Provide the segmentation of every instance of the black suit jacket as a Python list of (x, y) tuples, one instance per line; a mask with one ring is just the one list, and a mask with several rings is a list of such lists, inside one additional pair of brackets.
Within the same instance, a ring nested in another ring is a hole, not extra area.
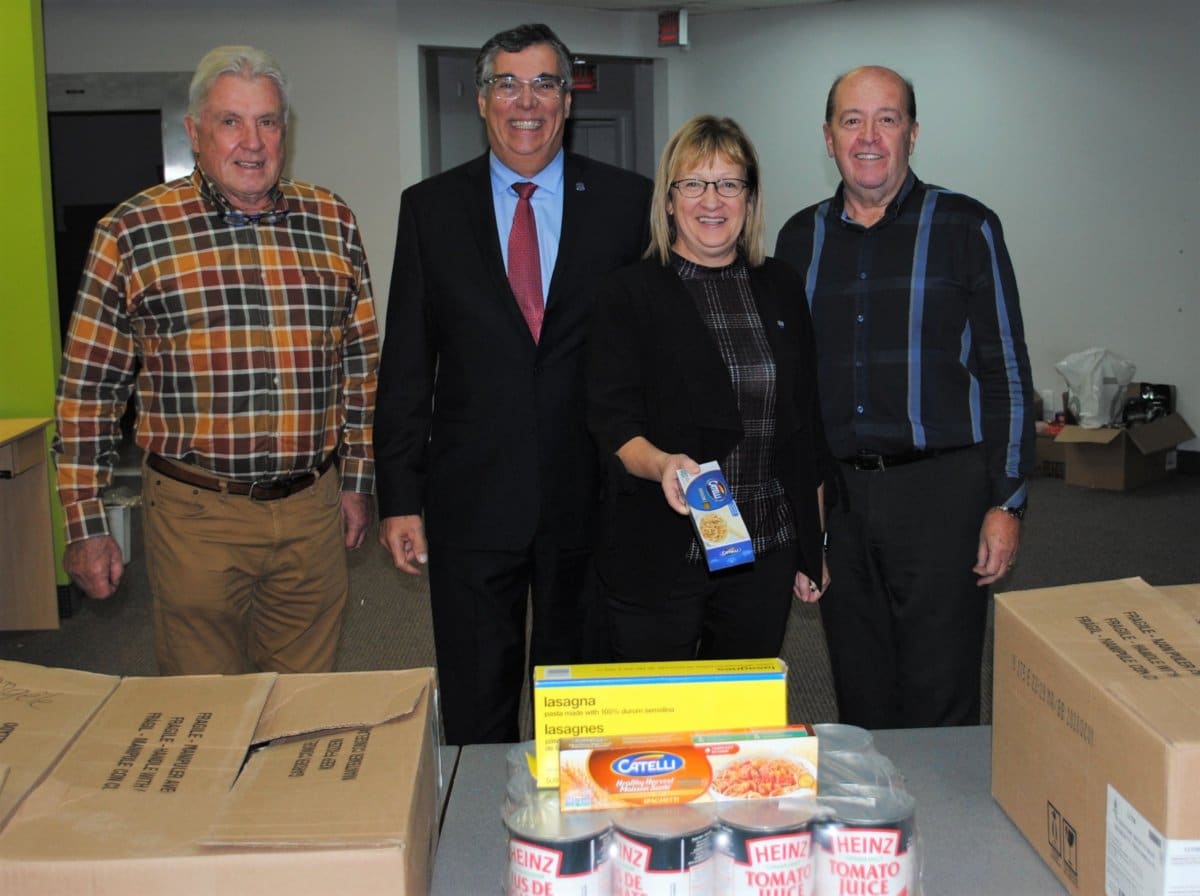
[[(659, 482), (637, 478), (626, 472), (615, 451), (639, 434), (667, 453), (685, 453), (698, 463), (724, 459), (744, 434), (730, 373), (690, 294), (674, 270), (650, 259), (610, 277), (597, 300), (592, 327), (588, 374), (589, 422), (605, 464), (605, 509), (595, 558), (604, 581), (627, 592), (667, 588), (681, 570), (692, 534), (691, 521), (668, 507)], [(819, 582), (822, 568), (821, 526), (816, 491), (831, 466), (818, 403), (812, 326), (800, 278), (786, 265), (768, 258), (762, 266), (751, 268), (751, 288), (776, 367), (776, 410), (777, 470), (790, 503), (797, 528), (796, 568)]]
[(562, 228), (540, 341), (535, 344), (508, 284), (496, 224), (487, 154), (409, 188), (402, 195), (375, 416), (376, 481), (381, 516), (423, 513), (430, 543), (482, 550), (512, 550), (527, 547), (537, 529), (556, 533), (568, 547), (590, 545), (598, 488), (597, 459), (586, 428), (583, 377), (586, 329), (595, 286), (603, 275), (637, 260), (647, 243), (650, 181), (638, 175), (570, 153), (565, 155)]

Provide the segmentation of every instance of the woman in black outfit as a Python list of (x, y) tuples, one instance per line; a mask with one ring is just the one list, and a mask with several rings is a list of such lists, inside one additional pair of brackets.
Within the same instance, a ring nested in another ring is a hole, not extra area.
[[(605, 464), (605, 505), (596, 557), (613, 658), (629, 661), (773, 657), (780, 651), (792, 597), (815, 602), (829, 582), (822, 554), (824, 472), (830, 465), (818, 407), (811, 321), (798, 274), (763, 254), (764, 219), (755, 149), (735, 121), (700, 115), (683, 125), (667, 144), (659, 164), (651, 209), (651, 244), (643, 261), (612, 276), (600, 289), (589, 342), (588, 420)], [(754, 563), (710, 574), (675, 474), (718, 460), (752, 538)]]

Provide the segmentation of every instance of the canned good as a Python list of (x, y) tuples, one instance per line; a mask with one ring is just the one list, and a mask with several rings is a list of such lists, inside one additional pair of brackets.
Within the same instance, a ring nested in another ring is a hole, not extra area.
[(721, 805), (716, 827), (717, 867), (717, 892), (723, 896), (814, 896), (814, 872), (812, 846), (812, 823), (817, 814), (816, 803), (804, 801), (751, 800)]
[(506, 889), (508, 896), (607, 896), (612, 892), (612, 873), (610, 860), (611, 826), (605, 813), (561, 814), (556, 796), (553, 792), (537, 797), (507, 814), (509, 868)]
[(813, 726), (818, 737), (819, 767), (819, 781), (818, 792), (823, 795), (855, 795), (864, 785), (870, 788), (888, 788), (898, 783), (898, 775), (891, 761), (876, 750), (871, 732), (860, 727), (837, 723), (821, 723)]
[(663, 807), (641, 808), (613, 813), (614, 837), (613, 896), (713, 896), (713, 814), (690, 804)]
[(859, 789), (856, 796), (821, 797), (821, 805), (831, 810), (833, 816), (814, 823), (816, 896), (901, 896), (912, 892), (917, 875), (915, 848), (915, 800), (907, 792), (885, 788), (864, 788)]

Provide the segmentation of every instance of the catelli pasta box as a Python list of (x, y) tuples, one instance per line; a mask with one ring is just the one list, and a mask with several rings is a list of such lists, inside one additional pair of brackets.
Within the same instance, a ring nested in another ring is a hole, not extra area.
[(0, 660), (0, 768), (6, 768), (0, 800), (0, 894), (124, 896), (131, 893), (212, 896), (235, 894), (425, 894), (428, 889), (437, 832), (439, 771), (433, 673), (430, 669), (317, 675), (199, 676), (125, 679)]
[(818, 739), (809, 725), (794, 725), (787, 728), (565, 739), (559, 743), (559, 781), (560, 809), (574, 811), (784, 797), (815, 797), (817, 788), (818, 766)]
[(537, 666), (534, 672), (533, 691), (537, 786), (558, 788), (558, 743), (564, 738), (723, 730), (734, 728), (777, 728), (787, 726), (786, 664), (778, 658), (763, 659)]
[(1070, 892), (1090, 896), (1177, 896), (1200, 892), (1200, 662), (1200, 585), (1153, 588), (1139, 578), (1003, 594), (996, 596), (992, 794)]
[(700, 472), (694, 476), (685, 470), (678, 470), (677, 475), (709, 570), (719, 570), (752, 562), (754, 558), (750, 534), (733, 498), (732, 492), (717, 462), (707, 462), (700, 465)]

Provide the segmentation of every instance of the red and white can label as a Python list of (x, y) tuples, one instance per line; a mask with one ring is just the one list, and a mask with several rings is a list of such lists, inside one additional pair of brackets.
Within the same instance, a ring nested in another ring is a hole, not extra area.
[(911, 850), (911, 826), (869, 828), (832, 823), (818, 826), (817, 837), (818, 846), (815, 857), (816, 896), (910, 896), (913, 883), (913, 856)]
[(512, 836), (509, 839), (509, 875), (506, 888), (506, 896), (609, 896), (612, 892), (611, 863), (607, 861), (608, 839), (606, 835), (573, 842), (552, 844), (538, 843)]
[(650, 837), (617, 831), (614, 836), (613, 881), (612, 896), (713, 896), (713, 865), (710, 830), (705, 830), (694, 834), (657, 837)]
[(723, 841), (718, 857), (718, 892), (730, 896), (814, 896), (814, 872), (811, 834), (808, 830), (769, 836), (746, 836), (735, 828), (722, 826), (718, 836)]

